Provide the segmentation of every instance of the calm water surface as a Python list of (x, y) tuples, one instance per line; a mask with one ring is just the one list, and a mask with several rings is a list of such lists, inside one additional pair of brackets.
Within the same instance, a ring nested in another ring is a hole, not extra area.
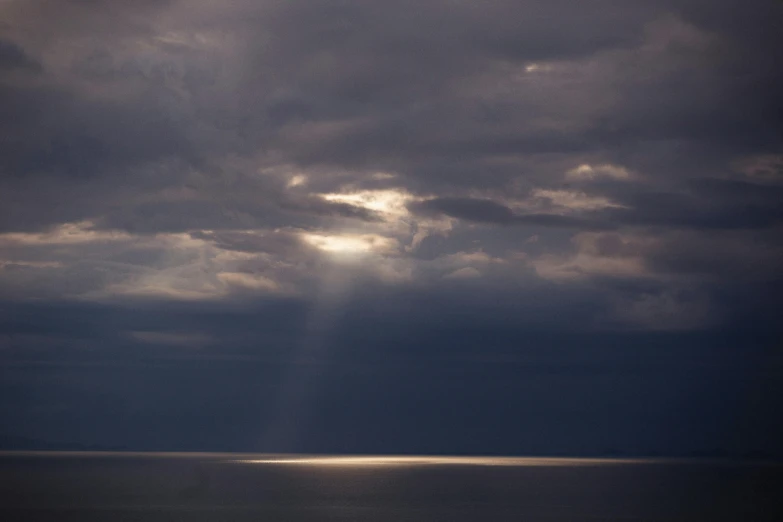
[(443, 457), (333, 457), (214, 454), (157, 454), (16, 453), (0, 455), (0, 520), (153, 520), (366, 521), (660, 521), (721, 520), (752, 521), (783, 521), (783, 466), (777, 464), (658, 460), (550, 459)]

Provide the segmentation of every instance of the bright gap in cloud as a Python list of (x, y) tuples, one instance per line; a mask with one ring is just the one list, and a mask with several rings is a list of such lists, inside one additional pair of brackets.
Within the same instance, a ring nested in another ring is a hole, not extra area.
[(592, 180), (600, 178), (606, 178), (618, 180), (627, 180), (632, 177), (630, 172), (624, 167), (607, 163), (598, 165), (582, 164), (570, 170), (566, 174), (566, 179), (573, 180)]
[(288, 182), (287, 185), (288, 188), (291, 188), (307, 184), (308, 180), (307, 176), (300, 174), (298, 174), (291, 177)]
[(414, 197), (405, 191), (390, 189), (384, 190), (370, 190), (347, 193), (336, 193), (322, 194), (321, 197), (326, 200), (332, 202), (349, 204), (391, 216), (392, 217), (400, 217), (408, 214), (407, 205)]
[(334, 254), (351, 255), (355, 255), (368, 254), (373, 252), (378, 253), (387, 253), (395, 250), (397, 245), (395, 240), (375, 234), (317, 234), (307, 233), (302, 236), (305, 242), (313, 246), (322, 251)]

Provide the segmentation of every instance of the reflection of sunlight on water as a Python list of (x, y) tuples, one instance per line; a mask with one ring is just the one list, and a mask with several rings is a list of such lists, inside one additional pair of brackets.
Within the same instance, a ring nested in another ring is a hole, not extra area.
[(252, 464), (292, 465), (315, 466), (358, 467), (366, 466), (371, 467), (442, 465), (479, 466), (521, 466), (525, 467), (538, 466), (549, 467), (564, 466), (568, 467), (583, 466), (636, 464), (650, 461), (646, 459), (612, 459), (590, 458), (511, 457), (450, 456), (302, 456), (282, 457), (275, 457), (239, 459), (230, 461), (235, 463)]

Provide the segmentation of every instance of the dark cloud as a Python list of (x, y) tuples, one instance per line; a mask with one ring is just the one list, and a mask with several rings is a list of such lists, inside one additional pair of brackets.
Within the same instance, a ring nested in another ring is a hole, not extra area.
[[(259, 445), (273, 415), (274, 402), (286, 388), (281, 378), (293, 365), (314, 368), (305, 386), (309, 400), (300, 418), (304, 423), (279, 450), (322, 451), (479, 452), (490, 440), (472, 425), (478, 419), (486, 426), (504, 426), (492, 447), (499, 453), (540, 452), (546, 454), (575, 451), (573, 431), (580, 433), (579, 452), (596, 453), (615, 446), (625, 452), (656, 451), (678, 454), (701, 448), (701, 436), (734, 449), (737, 436), (750, 445), (772, 449), (780, 427), (754, 417), (755, 432), (731, 430), (729, 419), (744, 410), (744, 380), (757, 366), (768, 364), (764, 349), (768, 340), (763, 333), (749, 336), (732, 333), (595, 333), (587, 337), (570, 329), (510, 325), (463, 314), (461, 324), (449, 318), (455, 307), (432, 307), (432, 303), (449, 304), (455, 295), (434, 297), (414, 307), (417, 312), (429, 310), (421, 321), (413, 324), (394, 312), (405, 328), (381, 318), (399, 304), (412, 303), (415, 296), (400, 296), (393, 306), (356, 306), (328, 333), (317, 361), (291, 359), (290, 340), (301, 339), (307, 308), (296, 302), (259, 303), (242, 309), (197, 305), (113, 307), (65, 304), (14, 305), (16, 318), (4, 317), (1, 327), (12, 348), (4, 350), (3, 396), (15, 398), (0, 405), (7, 426), (24, 422), (26, 436), (51, 440), (53, 426), (62, 423), (56, 434), (64, 441), (118, 445), (136, 449), (269, 450)], [(124, 332), (173, 332), (185, 330), (211, 333), (221, 341), (203, 348), (154, 344)], [(55, 335), (61, 339), (80, 339), (82, 343), (36, 343), (24, 334)], [(83, 349), (85, 334), (108, 349)], [(46, 333), (37, 328), (45, 317), (51, 326)], [(571, 320), (590, 308), (574, 301), (574, 309), (583, 308)], [(479, 413), (466, 417), (465, 409), (475, 407)], [(717, 421), (727, 425), (712, 432)], [(388, 333), (379, 338), (379, 327)]]
[[(748, 59), (754, 40), (738, 29), (726, 6), (717, 13), (697, 1), (668, 10), (661, 5), (607, 1), (586, 11), (568, 6), (494, 2), (480, 13), (467, 5), (438, 3), (408, 12), (398, 6), (351, 3), (283, 4), (256, 8), (239, 2), (213, 16), (209, 10), (170, 24), (171, 37), (157, 39), (153, 13), (162, 18), (178, 4), (153, 2), (130, 9), (111, 2), (93, 5), (33, 3), (8, 9), (13, 17), (50, 28), (49, 36), (29, 44), (44, 48), (52, 38), (79, 39), (67, 23), (55, 24), (33, 15), (44, 9), (63, 10), (62, 20), (80, 20), (100, 29), (82, 54), (67, 57), (77, 77), (112, 91), (122, 88), (122, 97), (109, 103), (68, 88), (56, 77), (57, 87), (5, 93), (15, 120), (26, 122), (30, 142), (18, 141), (3, 154), (8, 175), (61, 172), (84, 176), (116, 173), (126, 178), (124, 193), (147, 192), (150, 186), (136, 186), (137, 173), (126, 172), (171, 159), (211, 171), (217, 158), (261, 150), (298, 165), (398, 171), (421, 191), (457, 186), (499, 187), (523, 173), (533, 183), (545, 182), (540, 164), (524, 156), (555, 153), (577, 156), (595, 152), (645, 170), (679, 172), (697, 160), (702, 168), (715, 160), (705, 156), (752, 153), (780, 142), (774, 107), (748, 107), (773, 101), (775, 70)], [(659, 167), (660, 140), (677, 141), (676, 150), (719, 141), (722, 146), (679, 156)], [(742, 14), (760, 25), (767, 40), (775, 35), (766, 29), (775, 19), (775, 7)], [(198, 38), (181, 38), (180, 24), (190, 24), (200, 31)], [(134, 41), (153, 38), (150, 52), (132, 51)], [(488, 165), (489, 158), (500, 155), (518, 158), (504, 166)], [(525, 67), (538, 60), (546, 63), (525, 76)], [(177, 185), (181, 178), (160, 179), (162, 185)], [(219, 40), (229, 26), (234, 38)], [(560, 121), (555, 127), (538, 122)]]
[[(498, 452), (581, 451), (580, 440), (641, 451), (674, 438), (679, 449), (716, 434), (725, 401), (740, 412), (747, 382), (767, 363), (780, 327), (783, 200), (782, 3), (728, 0), (471, 2), (237, 1), (223, 3), (19, 0), (0, 5), (0, 319), (4, 384), (16, 401), (0, 401), (1, 423), (20, 437), (72, 425), (66, 439), (93, 425), (86, 438), (141, 447), (256, 448), (287, 385), (310, 363), (315, 374), (297, 449), (391, 451), (478, 451), (495, 443)], [(779, 400), (758, 404), (755, 428), (781, 434), (773, 419)], [(737, 445), (772, 444), (749, 429)], [(480, 412), (470, 427), (462, 420), (467, 409)], [(449, 449), (436, 443), (459, 432)]]
[(576, 217), (553, 214), (516, 214), (509, 208), (503, 205), (487, 199), (467, 198), (434, 198), (411, 204), (409, 208), (414, 212), (426, 215), (443, 215), (471, 222), (501, 225), (508, 225), (513, 224), (543, 227), (559, 227), (583, 229), (598, 229), (613, 228), (609, 221), (602, 223)]
[(628, 207), (623, 209), (611, 209), (609, 213), (613, 221), (633, 225), (665, 226), (677, 228), (722, 229), (752, 229), (767, 228), (780, 223), (783, 219), (783, 187), (751, 183), (744, 181), (701, 178), (691, 180), (676, 192), (642, 191), (620, 195), (618, 199)]
[(424, 213), (444, 214), (455, 218), (478, 222), (501, 224), (507, 224), (514, 220), (514, 214), (512, 210), (505, 206), (490, 200), (469, 198), (435, 198), (412, 205), (412, 209), (417, 212)]
[(0, 40), (0, 70), (12, 70), (17, 69), (33, 71), (40, 71), (41, 65), (27, 54), (22, 48), (12, 42), (8, 41)]
[(83, 93), (75, 94), (52, 88), (37, 89), (26, 86), (6, 88), (2, 98), (11, 119), (5, 121), (5, 131), (16, 130), (13, 147), (8, 147), (0, 168), (9, 177), (53, 174), (70, 178), (89, 178), (124, 174), (128, 168), (145, 165), (150, 162), (172, 158), (191, 160), (196, 158), (191, 146), (185, 140), (184, 133), (155, 99), (133, 99), (120, 102), (89, 99)]

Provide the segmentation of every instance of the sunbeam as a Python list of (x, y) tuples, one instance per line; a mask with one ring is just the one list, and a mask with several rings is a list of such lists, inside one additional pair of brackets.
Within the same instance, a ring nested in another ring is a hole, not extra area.
[(276, 397), (276, 404), (259, 446), (265, 451), (289, 451), (295, 447), (300, 433), (308, 421), (309, 403), (318, 386), (320, 372), (329, 361), (329, 354), (325, 350), (329, 337), (338, 322), (352, 291), (354, 270), (364, 257), (365, 251), (354, 247), (365, 243), (348, 241), (345, 248), (334, 249), (335, 244), (344, 244), (327, 240), (318, 244), (327, 254), (325, 269), (319, 280), (319, 288), (306, 322), (300, 342), (287, 361), (288, 370), (282, 379)]

